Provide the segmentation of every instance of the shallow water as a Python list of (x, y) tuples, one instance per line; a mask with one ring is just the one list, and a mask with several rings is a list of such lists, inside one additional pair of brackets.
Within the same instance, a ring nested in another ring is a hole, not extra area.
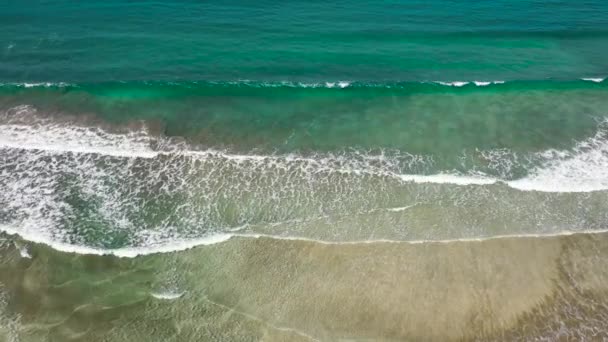
[[(376, 243), (337, 245), (263, 238), (234, 238), (220, 244), (199, 247), (186, 251), (122, 259), (111, 256), (90, 256), (57, 252), (47, 247), (8, 237), (3, 243), (1, 280), (4, 297), (0, 332), (7, 338), (18, 335), (21, 341), (52, 340), (110, 340), (183, 341), (195, 339), (284, 340), (405, 340), (420, 339), (429, 340), (582, 339), (606, 338), (606, 274), (604, 265), (608, 256), (606, 233), (548, 237), (508, 238), (463, 242), (410, 244), (406, 243)], [(24, 244), (32, 257), (22, 258), (19, 250)]]

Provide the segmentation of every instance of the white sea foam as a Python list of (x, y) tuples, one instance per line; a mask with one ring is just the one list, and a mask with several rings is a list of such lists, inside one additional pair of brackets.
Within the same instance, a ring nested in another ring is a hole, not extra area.
[(496, 179), (488, 177), (480, 177), (468, 176), (449, 174), (437, 174), (435, 175), (398, 175), (402, 180), (407, 182), (422, 183), (448, 184), (463, 185), (487, 185), (496, 183), (498, 181)]
[(344, 81), (340, 81), (338, 82), (326, 82), (324, 83), (325, 87), (330, 88), (334, 88), (336, 87), (341, 88), (345, 88), (349, 86), (350, 86), (350, 82)]
[(476, 86), (486, 86), (498, 84), (503, 84), (506, 82), (501, 80), (500, 80), (497, 80), (493, 81), (471, 81), (473, 82), (465, 81), (456, 81), (450, 82), (440, 81), (436, 81), (435, 83), (446, 86), (457, 87), (462, 87), (472, 83)]
[(31, 83), (26, 82), (22, 83), (0, 83), (0, 86), (6, 85), (19, 87), (28, 88), (35, 88), (39, 87), (43, 88), (56, 87), (66, 87), (71, 85), (71, 84), (63, 82), (35, 82)]
[(174, 300), (179, 298), (183, 296), (185, 292), (177, 292), (166, 291), (162, 292), (151, 292), (150, 295), (155, 298), (163, 300)]
[[(126, 134), (111, 134), (97, 128), (67, 127), (57, 126), (34, 127), (21, 125), (0, 125), (0, 147), (27, 150), (34, 150), (63, 153), (97, 154), (109, 156), (133, 158), (153, 158), (163, 154), (170, 154), (174, 152), (156, 151), (151, 149), (149, 136), (142, 132), (133, 132)], [(376, 168), (368, 169), (365, 160), (372, 162), (378, 160), (376, 156), (362, 156), (363, 162), (352, 163), (343, 156), (324, 156), (306, 157), (295, 155), (279, 155), (233, 154), (218, 150), (180, 150), (179, 154), (202, 158), (220, 158), (237, 162), (262, 162), (275, 163), (305, 162), (317, 167), (319, 171), (324, 169), (344, 173), (377, 173), (397, 177), (406, 182), (466, 185), (473, 184), (483, 185), (495, 183), (496, 179), (464, 175), (451, 174), (417, 175), (398, 174), (390, 171)]]
[(598, 83), (604, 82), (605, 78), (582, 78), (582, 80), (587, 81)]
[(393, 212), (401, 212), (409, 209), (414, 207), (419, 204), (412, 204), (414, 205), (410, 205), (401, 207), (397, 207), (389, 208), (385, 209), (385, 210)]
[(495, 84), (503, 84), (506, 82), (501, 80), (497, 80), (495, 81), (473, 81), (473, 83), (477, 86), (487, 86)]
[(19, 246), (20, 257), (25, 258), (31, 259), (31, 256), (26, 245), (21, 245), (23, 246)]
[(601, 123), (598, 131), (595, 136), (580, 142), (571, 150), (567, 151), (552, 150), (544, 151), (538, 155), (545, 161), (539, 166), (530, 172), (525, 178), (508, 182), (509, 186), (521, 190), (530, 190), (550, 192), (587, 192), (604, 190), (608, 189), (608, 121)]
[(145, 140), (146, 136), (139, 133), (131, 133), (124, 135), (115, 134), (111, 135), (98, 128), (81, 128), (54, 126), (35, 127), (19, 125), (0, 125), (0, 147), (19, 149), (48, 151), (53, 152), (92, 153), (113, 156), (151, 158), (157, 156), (158, 152), (153, 151)]
[[(53, 123), (48, 120), (35, 119), (36, 109), (30, 106), (18, 106), (8, 111), (4, 116), (11, 119), (7, 122), (0, 125), (0, 147), (31, 150), (80, 153), (94, 153), (115, 156), (152, 158), (159, 154), (150, 148), (151, 139), (146, 131), (136, 131), (125, 134), (111, 134), (98, 127), (85, 127)], [(37, 121), (32, 124), (18, 121), (23, 117), (32, 118)]]
[(464, 86), (470, 83), (471, 82), (465, 81), (457, 81), (449, 82), (437, 81), (436, 83), (447, 86), (460, 87)]
[(10, 235), (17, 235), (23, 239), (32, 242), (47, 245), (58, 251), (86, 255), (113, 255), (118, 257), (133, 258), (138, 256), (151, 254), (175, 252), (187, 250), (197, 246), (210, 245), (220, 243), (228, 240), (235, 235), (231, 234), (216, 234), (201, 238), (197, 238), (188, 240), (175, 240), (167, 242), (163, 244), (137, 247), (129, 247), (113, 249), (106, 249), (68, 243), (55, 240), (50, 232), (29, 230), (0, 224), (0, 231), (4, 232)]

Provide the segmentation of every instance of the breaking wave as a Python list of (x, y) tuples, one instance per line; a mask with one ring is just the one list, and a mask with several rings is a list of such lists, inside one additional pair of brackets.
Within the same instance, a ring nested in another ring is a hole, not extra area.
[[(596, 135), (578, 142), (569, 150), (549, 150), (525, 156), (527, 174), (517, 179), (503, 178), (473, 169), (468, 172), (440, 170), (433, 174), (417, 174), (404, 172), (432, 162), (433, 156), (356, 152), (311, 154), (237, 154), (226, 151), (192, 146), (185, 142), (151, 134), (144, 126), (125, 132), (115, 132), (102, 126), (85, 126), (54, 118), (37, 119), (34, 107), (21, 106), (13, 109), (0, 125), (0, 150), (3, 162), (0, 166), (0, 230), (68, 252), (91, 254), (112, 254), (125, 257), (186, 249), (199, 245), (223, 242), (234, 236), (293, 238), (335, 243), (365, 241), (446, 241), (511, 236), (547, 235), (605, 230), (608, 219), (604, 209), (608, 185), (608, 122), (599, 123)], [(513, 163), (523, 159), (507, 150), (481, 152), (491, 168), (502, 163)]]

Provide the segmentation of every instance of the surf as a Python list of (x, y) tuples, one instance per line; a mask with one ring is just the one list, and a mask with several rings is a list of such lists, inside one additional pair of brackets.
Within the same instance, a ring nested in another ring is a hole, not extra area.
[[(578, 206), (592, 208), (608, 191), (607, 122), (598, 123), (596, 134), (578, 142), (569, 150), (548, 150), (529, 154), (527, 158), (535, 160), (521, 179), (506, 179), (470, 170), (467, 174), (445, 170), (432, 174), (402, 174), (403, 159), (412, 167), (418, 163), (432, 163), (432, 157), (407, 154), (377, 154), (360, 151), (308, 154), (238, 154), (225, 150), (199, 147), (161, 135), (154, 135), (144, 128), (122, 133), (47, 118), (37, 121), (27, 120), (0, 124), (0, 149), (4, 157), (1, 173), (2, 231), (67, 252), (130, 257), (152, 253), (164, 253), (223, 242), (236, 237), (268, 236), (273, 238), (300, 239), (338, 243), (374, 241), (451, 241), (483, 239), (495, 236), (531, 236), (601, 231), (605, 228), (601, 213), (579, 215)], [(491, 214), (496, 206), (521, 224), (518, 228), (509, 223), (500, 229), (489, 229), (497, 224)], [(546, 209), (561, 208), (554, 213), (535, 217), (535, 205), (546, 202)], [(484, 154), (500, 164), (511, 151), (490, 152)], [(88, 236), (91, 224), (104, 232), (104, 239), (95, 241)], [(454, 218), (453, 209), (463, 213), (488, 212), (480, 216)], [(564, 196), (576, 201), (577, 207), (567, 209), (560, 204)], [(12, 114), (31, 115), (31, 107), (19, 107)], [(396, 222), (405, 222), (405, 228), (394, 229)], [(526, 229), (528, 224), (538, 229)]]
[[(338, 153), (315, 153), (303, 156), (296, 153), (282, 154), (236, 154), (227, 150), (192, 145), (166, 137), (153, 135), (144, 127), (121, 134), (110, 132), (95, 126), (89, 127), (70, 124), (56, 123), (51, 120), (34, 120), (33, 124), (11, 121), (0, 125), (0, 148), (57, 154), (90, 154), (105, 157), (154, 159), (163, 156), (175, 156), (193, 161), (216, 159), (220, 162), (247, 163), (289, 169), (291, 164), (313, 173), (332, 172), (394, 177), (404, 182), (464, 185), (489, 185), (501, 183), (523, 191), (568, 192), (583, 192), (607, 190), (608, 186), (608, 138), (608, 118), (601, 121), (594, 136), (578, 142), (569, 150), (549, 150), (531, 153), (526, 159), (534, 161), (524, 178), (506, 179), (473, 170), (468, 173), (441, 170), (434, 174), (404, 174), (400, 165), (406, 160), (415, 165), (433, 163), (433, 157), (409, 154), (406, 150), (401, 153), (354, 151)], [(482, 153), (491, 163), (499, 162), (515, 152), (503, 151), (499, 153), (489, 150)], [(32, 106), (20, 106), (13, 109), (8, 115), (15, 118), (36, 112)]]

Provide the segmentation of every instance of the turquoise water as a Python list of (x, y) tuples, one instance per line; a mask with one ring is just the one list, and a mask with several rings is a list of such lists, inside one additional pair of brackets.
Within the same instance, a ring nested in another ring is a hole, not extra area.
[(259, 81), (426, 81), (554, 79), (607, 76), (605, 56), (608, 52), (608, 4), (602, 0), (580, 2), (553, 0), (548, 2), (527, 0), (505, 1), (358, 1), (273, 2), (269, 1), (227, 3), (188, 1), (163, 2), (153, 1), (87, 1), (76, 4), (68, 1), (33, 2), (25, 6), (19, 1), (4, 1), (0, 6), (0, 50), (0, 82), (46, 81), (65, 82), (88, 82), (138, 80), (234, 80), (245, 79)]
[(608, 338), (608, 291), (606, 284), (608, 208), (608, 1), (469, 1), (205, 2), (193, 1), (4, 1), (0, 3), (0, 341), (120, 341), (473, 340), (585, 339)]

